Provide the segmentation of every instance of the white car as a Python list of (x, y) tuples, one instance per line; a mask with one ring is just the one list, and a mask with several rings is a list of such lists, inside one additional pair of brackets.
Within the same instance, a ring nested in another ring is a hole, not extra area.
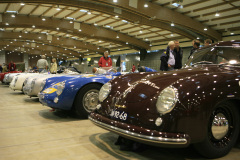
[(26, 78), (36, 75), (39, 75), (39, 73), (22, 73), (24, 74), (15, 75), (13, 78), (13, 79), (10, 84), (10, 88), (13, 90), (18, 90), (22, 91), (23, 89), (23, 84)]
[(22, 74), (25, 74), (23, 73), (9, 73), (5, 75), (3, 80), (4, 84), (5, 82), (6, 84), (11, 83), (12, 80), (14, 76)]
[(45, 84), (47, 78), (59, 76), (70, 75), (79, 75), (81, 72), (77, 70), (76, 69), (71, 67), (66, 69), (60, 74), (45, 74), (30, 77), (25, 80), (23, 90), (24, 94), (26, 94), (31, 97), (37, 97), (39, 92), (42, 90)]

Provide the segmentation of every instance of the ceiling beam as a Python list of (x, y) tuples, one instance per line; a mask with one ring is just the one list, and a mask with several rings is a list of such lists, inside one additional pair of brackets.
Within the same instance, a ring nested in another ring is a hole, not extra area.
[[(15, 32), (0, 32), (0, 39), (14, 39), (31, 40), (38, 41), (47, 44), (52, 45), (59, 46), (62, 48), (74, 48), (75, 45), (78, 48), (89, 49), (90, 51), (97, 52), (95, 51), (102, 52), (102, 54), (105, 50), (104, 48), (100, 47), (100, 49), (96, 49), (98, 48), (98, 46), (83, 42), (75, 40), (68, 38), (53, 36), (52, 35), (52, 40), (50, 44), (46, 34), (27, 33)], [(21, 35), (21, 38), (18, 36)], [(38, 38), (41, 37), (41, 39)]]
[[(53, 18), (46, 18), (46, 21), (42, 21), (40, 17), (30, 16), (25, 16), (19, 15), (14, 18), (11, 17), (11, 15), (3, 15), (2, 18), (3, 23), (0, 23), (0, 27), (3, 28), (7, 27), (16, 28), (31, 28), (33, 24), (34, 26), (35, 24), (35, 28), (52, 30), (56, 30), (56, 28), (60, 28), (60, 31), (63, 32), (71, 34), (75, 36), (91, 38), (117, 43), (127, 47), (132, 47), (138, 50), (142, 48), (145, 49), (149, 49), (149, 44), (143, 41), (137, 39), (133, 37), (126, 35), (127, 34), (117, 33), (117, 32), (100, 26), (96, 26), (83, 23), (81, 23), (81, 32), (78, 31), (78, 29), (74, 29), (74, 24), (69, 23), (69, 21), (65, 20), (61, 20)], [(127, 40), (129, 43), (129, 45), (124, 44)], [(10, 24), (7, 26), (3, 24), (8, 23)], [(118, 34), (119, 38), (116, 38)], [(43, 23), (38, 23), (41, 22)]]
[[(192, 33), (187, 32), (187, 29), (193, 30), (195, 32), (199, 34), (203, 34), (214, 39), (221, 39), (221, 34), (211, 29), (210, 28), (207, 32), (203, 31), (204, 26), (200, 23), (195, 20), (193, 20), (189, 17), (177, 12), (167, 8), (162, 7), (156, 4), (150, 3), (148, 8), (143, 7), (144, 0), (139, 0), (138, 2), (140, 7), (136, 9), (128, 6), (128, 3), (124, 1), (118, 3), (124, 3), (124, 5), (117, 5), (118, 8), (122, 9), (121, 15), (114, 12), (114, 8), (116, 8), (116, 4), (113, 4), (112, 1), (107, 3), (102, 1), (98, 1), (98, 2), (91, 0), (87, 1), (69, 0), (67, 1), (59, 1), (58, 4), (61, 5), (75, 7), (79, 7), (100, 12), (114, 16), (117, 14), (122, 19), (128, 20), (128, 21), (133, 23), (137, 21), (142, 25), (148, 25), (154, 27), (160, 28), (166, 30), (172, 30), (170, 31), (186, 37), (192, 39), (196, 38), (196, 35), (190, 34)], [(40, 0), (36, 1), (30, 0), (24, 0), (25, 3), (33, 3), (52, 4), (56, 4), (56, 0)], [(171, 21), (173, 21), (177, 24), (186, 28), (169, 27)], [(17, 0), (2, 0), (2, 3), (15, 3), (20, 2)], [(159, 21), (149, 19), (155, 16)], [(101, 2), (103, 5), (98, 4)], [(173, 17), (174, 19), (170, 18)]]

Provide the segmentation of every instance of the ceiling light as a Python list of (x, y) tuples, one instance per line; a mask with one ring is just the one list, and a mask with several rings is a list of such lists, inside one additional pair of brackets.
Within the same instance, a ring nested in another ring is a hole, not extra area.
[(178, 3), (172, 3), (172, 5), (178, 8), (183, 8), (183, 5), (182, 5)]
[(117, 0), (113, 0), (114, 3), (117, 3), (119, 1)]
[(43, 18), (42, 17), (42, 21), (45, 21), (47, 19)]
[(96, 48), (99, 49), (99, 48), (100, 47)]
[(125, 43), (128, 44), (128, 42)]
[(26, 4), (22, 2), (22, 3), (19, 4), (22, 6), (24, 6)]
[(115, 14), (115, 18), (118, 18), (120, 16), (116, 15)]
[(33, 25), (32, 28), (35, 28), (35, 25)]
[(70, 21), (70, 23), (73, 23), (73, 21)]
[(29, 32), (25, 31), (26, 34)]
[(200, 39), (198, 36), (197, 39)]
[(59, 8), (59, 4), (56, 10), (58, 10), (58, 11), (62, 9)]
[(15, 16), (16, 15), (12, 14), (11, 17), (15, 18)]
[(215, 15), (216, 17), (220, 16), (219, 12), (217, 11)]
[(9, 25), (9, 23), (6, 23), (6, 25)]
[(80, 32), (83, 30), (79, 29), (79, 33)]
[(119, 38), (118, 34), (116, 37), (117, 38)]
[(20, 38), (23, 36), (19, 35)]
[(87, 14), (89, 14), (90, 16), (91, 12), (89, 10)]
[(152, 46), (152, 44), (148, 45), (151, 46)]
[(175, 26), (173, 22), (172, 21), (171, 26)]
[(141, 33), (142, 33), (142, 30), (138, 31)]
[(38, 38), (41, 39), (41, 37)]
[(56, 39), (59, 40), (59, 38)]
[(207, 31), (208, 30), (205, 26), (204, 30)]
[(85, 12), (85, 13), (89, 11), (81, 9), (80, 12)]
[(144, 3), (144, 7), (147, 8), (148, 6), (147, 2), (145, 5)]
[(233, 31), (232, 33), (229, 34), (234, 35)]
[(171, 36), (174, 36), (172, 33)]
[(59, 30), (59, 28), (56, 28), (56, 30)]

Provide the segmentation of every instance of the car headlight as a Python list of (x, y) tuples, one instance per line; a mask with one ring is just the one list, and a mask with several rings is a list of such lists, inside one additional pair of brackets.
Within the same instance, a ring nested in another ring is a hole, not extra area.
[(33, 89), (35, 84), (36, 78), (32, 80), (30, 88), (29, 93), (31, 93)]
[(28, 79), (29, 78), (26, 78), (23, 84), (25, 85), (23, 86), (26, 86)]
[(160, 114), (165, 114), (171, 111), (174, 107), (178, 99), (178, 90), (172, 86), (170, 86), (166, 88), (159, 94), (158, 99), (156, 104), (157, 110)]
[(63, 90), (65, 87), (65, 82), (60, 82), (58, 86), (57, 87), (57, 91), (56, 92), (58, 96), (62, 94)]
[(99, 101), (102, 102), (106, 99), (110, 92), (111, 91), (111, 87), (112, 87), (110, 83), (105, 83), (107, 84), (104, 84), (100, 90), (99, 95)]
[(14, 85), (14, 88), (18, 79), (18, 77), (16, 77), (14, 81), (13, 87)]
[(46, 83), (46, 79), (44, 80), (43, 80), (40, 86), (40, 91), (42, 91)]

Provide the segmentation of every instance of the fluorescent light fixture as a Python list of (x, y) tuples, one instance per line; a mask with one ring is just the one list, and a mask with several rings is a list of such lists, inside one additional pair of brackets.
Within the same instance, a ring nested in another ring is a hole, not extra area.
[(123, 21), (122, 22), (127, 23), (129, 22), (125, 20), (121, 20)]
[(104, 26), (107, 28), (111, 28), (112, 27), (108, 25)]
[(178, 8), (181, 8), (182, 10), (183, 7), (184, 6), (178, 3), (172, 3), (172, 5)]
[(10, 13), (17, 14), (19, 12), (15, 11), (8, 11), (10, 10), (6, 11), (6, 13)]
[(66, 18), (69, 19), (73, 20), (75, 18), (69, 17)]
[(89, 11), (81, 9), (80, 12), (85, 12), (85, 13)]

